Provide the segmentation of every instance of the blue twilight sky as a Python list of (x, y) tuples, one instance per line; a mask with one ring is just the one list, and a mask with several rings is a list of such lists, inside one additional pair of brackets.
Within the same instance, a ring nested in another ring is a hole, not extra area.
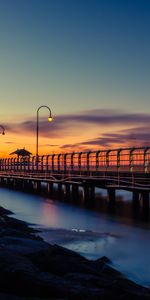
[(12, 130), (12, 123), (19, 119), (30, 120), (35, 116), (37, 107), (43, 104), (49, 105), (56, 116), (84, 113), (96, 110), (108, 111), (109, 115), (117, 112), (137, 113), (137, 122), (139, 113), (150, 114), (150, 104), (149, 100), (150, 92), (150, 0), (145, 0), (0, 0), (0, 95), (1, 107), (0, 114), (1, 122), (7, 123)]

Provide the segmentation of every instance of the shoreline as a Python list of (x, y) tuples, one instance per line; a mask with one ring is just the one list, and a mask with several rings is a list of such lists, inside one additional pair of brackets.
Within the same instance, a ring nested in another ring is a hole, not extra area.
[(139, 285), (128, 279), (121, 273), (110, 266), (110, 262), (106, 256), (95, 260), (89, 260), (73, 251), (57, 245), (52, 245), (44, 241), (38, 234), (38, 230), (31, 228), (27, 222), (18, 220), (12, 217), (13, 213), (10, 211), (0, 207), (0, 277), (2, 278), (0, 282), (0, 299), (5, 300), (19, 300), (58, 299), (64, 300), (69, 299), (101, 299), (125, 299), (129, 298), (134, 299), (150, 299), (150, 289)]

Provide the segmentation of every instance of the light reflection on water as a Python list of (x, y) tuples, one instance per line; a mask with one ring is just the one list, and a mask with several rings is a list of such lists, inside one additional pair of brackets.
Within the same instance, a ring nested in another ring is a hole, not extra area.
[[(35, 195), (32, 195), (1, 188), (0, 199), (0, 205), (14, 212), (16, 217), (36, 225), (42, 229), (42, 235), (47, 242), (59, 244), (79, 252), (88, 258), (96, 259), (104, 255), (109, 257), (112, 261), (114, 266), (121, 271), (123, 271), (130, 278), (138, 282), (139, 283), (150, 287), (150, 271), (149, 267), (150, 263), (150, 257), (149, 253), (150, 247), (150, 237), (149, 224), (137, 223), (131, 218), (127, 220), (127, 223), (125, 217), (129, 215), (131, 217), (132, 215), (132, 210), (128, 208), (131, 207), (130, 194), (118, 192), (118, 196), (120, 200), (117, 200), (118, 210), (115, 214), (110, 214), (106, 213), (106, 208), (103, 201), (101, 202), (103, 213), (78, 207), (72, 204), (68, 204), (63, 202), (54, 201), (46, 198)], [(123, 196), (126, 199), (121, 206), (121, 200)], [(126, 215), (123, 215), (123, 211), (126, 211)]]

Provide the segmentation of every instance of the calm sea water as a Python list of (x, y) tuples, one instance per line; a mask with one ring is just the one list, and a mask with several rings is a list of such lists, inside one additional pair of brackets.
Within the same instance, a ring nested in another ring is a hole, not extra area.
[(0, 188), (0, 205), (10, 210), (14, 213), (14, 217), (29, 222), (42, 230), (41, 234), (44, 239), (52, 244), (56, 243), (78, 252), (90, 259), (96, 259), (104, 255), (108, 257), (112, 261), (112, 265), (125, 274), (129, 278), (142, 285), (150, 287), (150, 230), (148, 214), (145, 215), (141, 210), (135, 211), (132, 206), (131, 197), (130, 193), (121, 192), (118, 194), (116, 206), (113, 210), (108, 209), (106, 195), (101, 190), (101, 198), (98, 197), (95, 208), (91, 210), (71, 204), (58, 201), (35, 195), (26, 194), (21, 192)]

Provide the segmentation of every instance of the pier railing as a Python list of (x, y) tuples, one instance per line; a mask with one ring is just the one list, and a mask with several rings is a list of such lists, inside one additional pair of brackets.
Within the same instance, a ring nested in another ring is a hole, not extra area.
[[(127, 148), (113, 149), (103, 150), (84, 152), (60, 153), (56, 154), (42, 155), (38, 157), (38, 172), (73, 172), (85, 172), (89, 171), (96, 172), (121, 172), (150, 173), (150, 147), (137, 147), (135, 148)], [(18, 157), (4, 158), (0, 159), (0, 171), (28, 172), (37, 172), (37, 156), (32, 156), (28, 158), (26, 157)]]
[(38, 156), (38, 169), (37, 166), (37, 156), (16, 158), (16, 157), (0, 159), (0, 186), (20, 190), (37, 193), (46, 193), (46, 195), (53, 197), (56, 188), (58, 192), (58, 197), (63, 194), (66, 199), (78, 199), (79, 191), (82, 191), (83, 195), (83, 199), (90, 203), (91, 199), (94, 199), (95, 188), (106, 189), (108, 195), (109, 203), (114, 205), (115, 199), (115, 194), (117, 190), (125, 190), (133, 193), (133, 204), (138, 204), (142, 202), (143, 208), (147, 213), (149, 210), (150, 176), (150, 147), (128, 148), (103, 150), (84, 152), (77, 152), (53, 154)]

